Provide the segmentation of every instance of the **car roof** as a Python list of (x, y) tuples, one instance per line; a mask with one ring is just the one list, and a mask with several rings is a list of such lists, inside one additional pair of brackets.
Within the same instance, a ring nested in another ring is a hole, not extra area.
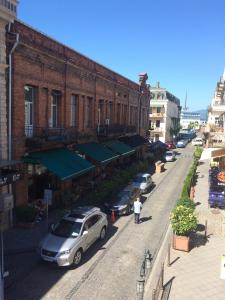
[(80, 222), (87, 217), (92, 214), (98, 212), (100, 212), (100, 208), (91, 206), (84, 206), (82, 207), (78, 207), (65, 215), (63, 218), (65, 219), (72, 220), (80, 221)]
[(135, 187), (131, 184), (127, 186), (120, 192), (126, 191), (130, 191), (134, 190)]
[(136, 177), (144, 177), (151, 176), (151, 174), (147, 173), (140, 173), (136, 175), (138, 176)]

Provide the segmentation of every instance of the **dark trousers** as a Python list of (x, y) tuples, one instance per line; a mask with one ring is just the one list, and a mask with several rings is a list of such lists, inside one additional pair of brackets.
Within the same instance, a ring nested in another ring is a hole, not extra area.
[(135, 223), (139, 223), (140, 217), (140, 213), (135, 213), (134, 215), (135, 219)]

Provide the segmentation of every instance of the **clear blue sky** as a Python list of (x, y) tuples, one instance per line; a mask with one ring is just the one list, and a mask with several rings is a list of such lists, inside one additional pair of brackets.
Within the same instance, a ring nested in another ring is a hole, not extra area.
[(187, 97), (188, 105), (191, 110), (204, 109), (210, 104), (216, 84), (223, 72), (225, 65), (225, 0), (115, 0), (20, 0), (18, 8), (18, 19), (54, 38), (96, 61), (134, 81), (138, 81), (138, 73), (147, 71), (149, 78), (149, 83), (154, 86), (157, 80), (173, 94), (181, 99), (181, 104), (184, 104), (185, 95), (187, 90)]

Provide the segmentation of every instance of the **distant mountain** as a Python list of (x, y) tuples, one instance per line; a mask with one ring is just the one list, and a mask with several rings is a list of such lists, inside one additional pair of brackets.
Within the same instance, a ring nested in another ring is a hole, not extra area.
[(205, 120), (206, 121), (208, 117), (208, 114), (207, 109), (203, 109), (199, 110), (193, 112), (200, 113), (200, 118), (201, 120)]

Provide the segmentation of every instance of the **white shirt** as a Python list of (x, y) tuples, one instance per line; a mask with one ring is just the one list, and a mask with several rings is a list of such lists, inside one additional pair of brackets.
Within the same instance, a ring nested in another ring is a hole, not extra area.
[(139, 201), (134, 201), (134, 213), (140, 214), (142, 206), (142, 203)]

